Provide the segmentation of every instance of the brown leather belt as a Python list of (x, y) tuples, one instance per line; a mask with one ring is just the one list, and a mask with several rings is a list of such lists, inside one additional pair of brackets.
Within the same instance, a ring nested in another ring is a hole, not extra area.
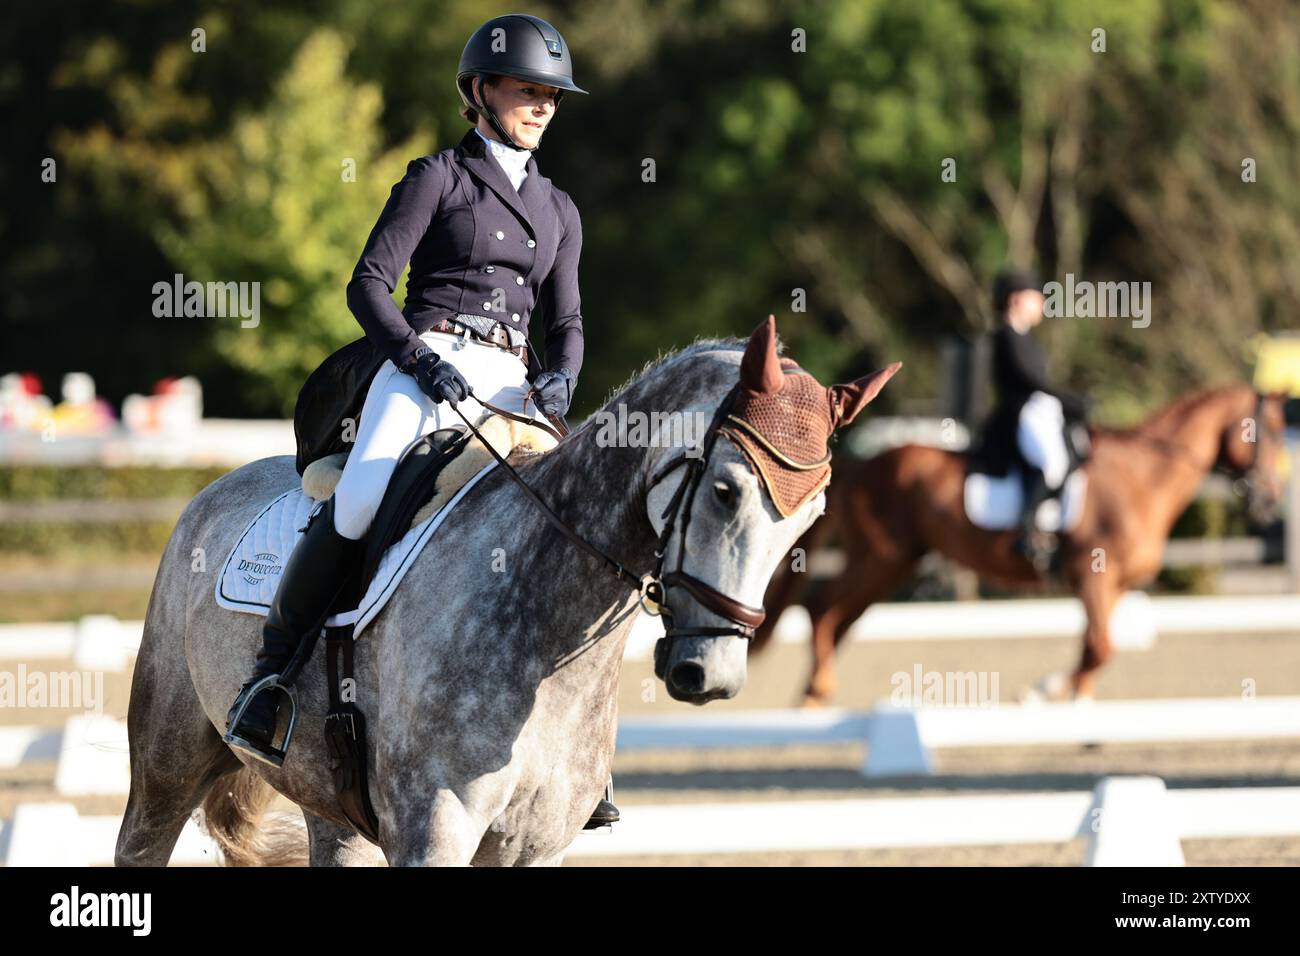
[(488, 335), (484, 335), (466, 325), (451, 319), (441, 318), (434, 322), (427, 331), (443, 332), (461, 336), (467, 333), (477, 341), (494, 346), (515, 355), (526, 365), (528, 364), (527, 345), (511, 347), (508, 330), (502, 324), (496, 323)]

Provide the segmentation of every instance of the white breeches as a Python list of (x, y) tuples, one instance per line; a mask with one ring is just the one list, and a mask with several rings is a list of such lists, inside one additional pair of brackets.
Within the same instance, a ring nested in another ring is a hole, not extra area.
[[(421, 391), (414, 377), (398, 371), (391, 361), (385, 361), (374, 376), (365, 400), (353, 446), (335, 491), (335, 526), (340, 535), (356, 540), (363, 536), (373, 520), (398, 461), (406, 449), (424, 434), (463, 423), (447, 403), (436, 403)], [(492, 346), (449, 333), (427, 332), (419, 337), (463, 376), (475, 395), (493, 405), (517, 414), (544, 420), (534, 401), (524, 404), (528, 388), (527, 369), (517, 356)], [(456, 407), (477, 426), (489, 415), (472, 396)]]
[(1067, 475), (1069, 458), (1064, 439), (1064, 411), (1058, 398), (1042, 392), (1034, 392), (1021, 409), (1018, 422), (1017, 435), (1018, 448), (1026, 461), (1042, 470), (1046, 481), (1051, 488), (1058, 489)]

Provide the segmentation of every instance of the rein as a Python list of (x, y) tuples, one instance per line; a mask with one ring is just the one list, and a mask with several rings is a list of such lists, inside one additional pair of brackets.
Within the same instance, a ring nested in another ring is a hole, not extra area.
[[(603, 567), (638, 593), (642, 608), (649, 613), (668, 617), (670, 626), (665, 629), (665, 638), (731, 635), (749, 638), (765, 618), (765, 611), (737, 601), (683, 570), (687, 535), (694, 496), (720, 432), (719, 428), (733, 404), (738, 384), (725, 397), (716, 412), (704, 440), (702, 453), (698, 456), (682, 456), (660, 471), (647, 487), (647, 492), (683, 464), (690, 470), (663, 513), (665, 524), (655, 548), (656, 563), (654, 571), (638, 575), (577, 532), (554, 511), (483, 436), (479, 430), (455, 404), (450, 405), (473, 435), (478, 438), (497, 462), (551, 523), (574, 544), (601, 563)], [(672, 613), (665, 602), (667, 587), (680, 586), (705, 608), (733, 622), (727, 626), (680, 628), (671, 626)], [(681, 541), (676, 568), (665, 575), (666, 550), (681, 518)], [(475, 398), (488, 411), (531, 424), (542, 424), (493, 407)]]
[(476, 400), (486, 410), (496, 415), (518, 422), (537, 427), (548, 433), (558, 441), (563, 439), (569, 430), (562, 418), (554, 418), (548, 415), (543, 411), (547, 418), (546, 422), (522, 416), (479, 399), (475, 396)]

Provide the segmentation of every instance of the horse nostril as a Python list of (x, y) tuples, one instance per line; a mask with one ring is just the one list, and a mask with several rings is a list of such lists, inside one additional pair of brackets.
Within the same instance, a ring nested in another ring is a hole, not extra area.
[(697, 663), (685, 662), (674, 666), (669, 674), (673, 684), (681, 693), (698, 693), (703, 690), (704, 680), (704, 668)]

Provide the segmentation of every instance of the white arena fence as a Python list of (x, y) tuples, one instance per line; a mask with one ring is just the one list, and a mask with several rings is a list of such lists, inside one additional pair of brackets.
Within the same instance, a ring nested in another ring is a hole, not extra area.
[[(1183, 838), (1300, 835), (1300, 788), (1167, 789), (1157, 777), (1104, 778), (1094, 792), (935, 797), (731, 802), (727, 804), (631, 806), (613, 831), (585, 834), (575, 844), (571, 856), (634, 856), (1065, 842), (1083, 836), (1090, 865), (1181, 864)], [(777, 747), (812, 743), (865, 744), (868, 755), (862, 770), (869, 778), (931, 773), (934, 748), (1047, 744), (1300, 737), (1300, 697), (1130, 701), (916, 709), (883, 704), (870, 711), (755, 711), (624, 718), (620, 723), (619, 750)], [(0, 726), (0, 769), (54, 761), (54, 790), (64, 798), (126, 794), (130, 780), (125, 721), (91, 714), (69, 718), (62, 728)], [(0, 823), (0, 858), (10, 865), (49, 864), (94, 865), (109, 864), (120, 818), (82, 815), (66, 801), (20, 805), (11, 820)], [(0, 626), (0, 660), (71, 660), (80, 669), (124, 672), (139, 646), (142, 624), (91, 615), (74, 623)], [(1300, 616), (1300, 599), (1137, 599), (1134, 603), (1161, 634), (1293, 629)], [(977, 636), (991, 636), (987, 601), (973, 605), (883, 605), (854, 627), (856, 640), (968, 637), (955, 626), (954, 614)], [(1068, 602), (1011, 602), (996, 610), (999, 636), (1040, 634), (1052, 621), (1059, 636), (1078, 636)], [(215, 863), (214, 847), (191, 822), (173, 856), (174, 864)], [(653, 643), (656, 621), (648, 621), (630, 643), (629, 656), (636, 657)], [(779, 640), (799, 640), (796, 625), (781, 624)]]

